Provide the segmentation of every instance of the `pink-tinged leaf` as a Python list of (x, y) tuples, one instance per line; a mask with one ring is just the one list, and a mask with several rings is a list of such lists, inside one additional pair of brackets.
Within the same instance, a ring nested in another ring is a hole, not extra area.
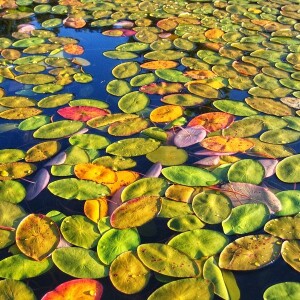
[(47, 170), (43, 168), (36, 173), (32, 180), (35, 183), (30, 183), (27, 190), (26, 200), (30, 201), (37, 197), (47, 186), (49, 182), (50, 178), (50, 176)]
[(133, 28), (131, 27), (135, 26), (134, 22), (126, 20), (122, 20), (124, 21), (120, 21), (113, 24), (115, 25), (112, 25), (116, 28)]
[(65, 248), (70, 247), (73, 245), (71, 244), (64, 239), (63, 236), (60, 236), (60, 240), (59, 243), (56, 248)]
[(219, 164), (220, 160), (220, 156), (209, 156), (211, 157), (207, 157), (202, 159), (195, 162), (194, 163), (194, 164), (206, 166), (215, 166)]
[(67, 137), (71, 137), (71, 136), (83, 134), (89, 131), (89, 129), (87, 128), (82, 128), (82, 129), (75, 133)]
[(56, 287), (54, 290), (47, 293), (42, 297), (42, 300), (58, 300), (77, 299), (81, 299), (100, 300), (102, 296), (103, 292), (103, 287), (101, 283), (96, 280), (92, 279), (74, 279), (63, 283)]
[(145, 177), (156, 177), (156, 178), (160, 176), (162, 168), (162, 167), (161, 163), (157, 162), (158, 163), (153, 164), (149, 169), (144, 176)]
[(258, 186), (253, 184), (233, 182), (231, 183), (225, 184), (221, 186), (221, 191), (227, 195), (231, 199), (233, 206), (237, 206), (248, 203), (263, 203), (267, 205), (271, 213), (274, 213), (281, 210), (281, 203), (279, 199), (268, 189), (264, 187)]
[(67, 27), (75, 28), (75, 29), (84, 27), (86, 25), (86, 21), (83, 18), (79, 17), (72, 17), (70, 16), (68, 17), (63, 20), (63, 24)]
[(128, 29), (119, 28), (117, 29), (113, 29), (107, 30), (102, 32), (103, 35), (113, 37), (128, 37), (132, 36), (136, 34), (136, 31)]
[(127, 29), (120, 29), (123, 33), (123, 35), (121, 36), (128, 37), (132, 36), (136, 34), (136, 31)]
[(217, 152), (204, 149), (202, 150), (200, 150), (196, 152), (194, 152), (194, 155), (205, 156), (218, 156), (233, 155), (237, 153), (238, 152)]
[(17, 26), (18, 32), (23, 33), (32, 33), (30, 32), (36, 29), (36, 27), (34, 25), (30, 24), (21, 24)]
[(168, 38), (173, 34), (169, 33), (165, 32), (166, 33), (160, 33), (158, 36), (163, 39)]
[(121, 198), (121, 194), (125, 187), (126, 186), (122, 187), (114, 193), (111, 199), (108, 203), (108, 216), (111, 216), (115, 209), (124, 203), (122, 202)]
[(193, 145), (202, 141), (206, 136), (206, 130), (201, 126), (195, 126), (191, 127), (183, 128), (175, 135), (174, 140), (174, 144), (178, 147), (187, 147)]
[(103, 116), (109, 114), (108, 110), (97, 108), (98, 107), (82, 106), (75, 106), (73, 107), (65, 107), (58, 110), (58, 114), (67, 119), (75, 120), (85, 122), (91, 119), (99, 116)]
[(277, 165), (279, 161), (275, 159), (261, 159), (257, 161), (260, 162), (263, 166), (265, 170), (265, 174), (264, 177), (266, 178), (271, 176), (275, 174), (276, 168)]
[(45, 164), (44, 163), (44, 167), (48, 166), (59, 165), (63, 164), (65, 161), (67, 156), (65, 152), (62, 152), (58, 154), (50, 160)]

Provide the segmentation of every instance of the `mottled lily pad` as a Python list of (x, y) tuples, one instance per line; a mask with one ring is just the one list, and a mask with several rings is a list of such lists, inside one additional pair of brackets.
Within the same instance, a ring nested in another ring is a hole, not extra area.
[(1, 150), (0, 151), (0, 162), (1, 164), (6, 163), (14, 162), (22, 160), (25, 156), (25, 152), (23, 150), (15, 149), (3, 149)]
[(112, 71), (112, 73), (116, 78), (121, 79), (130, 77), (134, 76), (138, 74), (140, 70), (140, 67), (138, 63), (136, 62), (127, 62), (117, 65)]
[(106, 87), (107, 92), (115, 96), (122, 96), (130, 92), (131, 90), (130, 84), (127, 81), (123, 80), (117, 79), (109, 82)]
[(105, 137), (99, 135), (93, 134), (77, 134), (79, 135), (74, 135), (69, 138), (69, 140), (70, 144), (84, 149), (102, 149), (107, 147), (110, 143), (110, 141)]
[(61, 147), (60, 143), (56, 141), (47, 141), (38, 144), (34, 146), (27, 150), (25, 157), (25, 161), (28, 162), (37, 162), (45, 160), (53, 156), (58, 153)]
[(127, 93), (119, 100), (118, 105), (121, 110), (126, 113), (133, 113), (138, 112), (144, 109), (149, 105), (150, 101), (149, 97), (144, 93), (139, 91), (135, 91), (133, 92)]
[(279, 179), (284, 182), (291, 183), (295, 183), (300, 182), (300, 174), (299, 170), (300, 164), (300, 155), (298, 154), (290, 157), (288, 157), (284, 159), (280, 162), (279, 163), (276, 168), (276, 174)]
[(246, 103), (237, 101), (229, 100), (217, 100), (213, 102), (213, 105), (220, 110), (237, 116), (249, 116), (256, 115), (257, 113), (257, 111), (248, 106)]
[(263, 299), (265, 300), (282, 299), (293, 300), (297, 300), (300, 290), (300, 284), (297, 282), (281, 282), (283, 283), (278, 283), (271, 286), (267, 289), (266, 290), (263, 295)]
[(300, 263), (298, 258), (298, 254), (300, 249), (300, 242), (296, 240), (292, 240), (290, 241), (284, 241), (282, 245), (281, 254), (285, 262), (291, 266), (294, 269), (299, 272), (300, 272)]
[(0, 281), (0, 296), (3, 300), (10, 299), (20, 300), (25, 299), (32, 300), (36, 300), (36, 297), (32, 289), (24, 283), (20, 281), (11, 279), (5, 279)]
[(23, 162), (12, 162), (14, 163), (9, 163), (1, 164), (0, 167), (0, 180), (8, 180), (22, 178), (31, 174), (36, 170), (36, 166), (32, 164)]
[(296, 142), (300, 139), (300, 132), (288, 129), (273, 129), (275, 130), (270, 130), (265, 132), (260, 136), (260, 140), (263, 142), (275, 144), (284, 144)]
[(276, 213), (277, 216), (285, 216), (297, 214), (300, 210), (300, 191), (296, 190), (287, 190), (277, 193), (276, 195), (280, 201), (282, 206), (281, 210)]

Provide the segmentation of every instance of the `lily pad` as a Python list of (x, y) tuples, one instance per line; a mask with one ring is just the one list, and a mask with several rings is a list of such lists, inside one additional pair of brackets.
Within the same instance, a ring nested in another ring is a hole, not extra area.
[(1, 97), (0, 100), (0, 105), (13, 108), (22, 107), (31, 107), (36, 105), (36, 101), (27, 97), (17, 96), (7, 96), (5, 97)]
[(145, 54), (144, 57), (144, 58), (152, 60), (177, 60), (182, 58), (187, 55), (183, 51), (167, 50), (157, 50), (155, 51), (151, 51)]
[(300, 191), (296, 190), (287, 190), (277, 193), (276, 195), (280, 201), (282, 206), (281, 210), (276, 213), (277, 216), (285, 216), (297, 214), (300, 210)]
[(187, 203), (179, 201), (174, 201), (164, 197), (162, 197), (161, 200), (161, 209), (159, 212), (158, 217), (161, 218), (172, 218), (184, 215), (191, 215), (193, 214), (192, 205), (189, 203)]
[(264, 128), (264, 122), (258, 118), (253, 117), (255, 118), (245, 118), (241, 120), (237, 121), (233, 123), (227, 128), (222, 130), (222, 134), (225, 136), (240, 137), (240, 138), (249, 137), (257, 134), (263, 130)]
[(98, 257), (99, 257), (101, 261), (107, 265), (110, 265), (118, 256), (124, 252), (132, 250), (136, 250), (140, 243), (140, 238), (138, 233), (136, 229), (131, 228), (125, 229), (121, 229), (123, 230), (113, 228), (105, 232), (101, 237), (98, 243), (97, 248)]
[(155, 74), (151, 73), (146, 73), (144, 74), (140, 74), (133, 77), (130, 81), (130, 85), (134, 87), (139, 87), (145, 85), (151, 84), (151, 83), (155, 82), (156, 78)]
[(66, 241), (72, 244), (86, 249), (90, 249), (95, 247), (100, 237), (97, 226), (94, 222), (90, 221), (87, 217), (79, 215), (73, 215), (65, 218), (62, 222), (60, 228), (62, 234)]
[(279, 162), (276, 168), (276, 174), (279, 179), (284, 182), (291, 183), (295, 183), (300, 182), (300, 174), (299, 169), (300, 155), (298, 154), (286, 158)]
[(152, 122), (161, 123), (165, 123), (173, 121), (183, 115), (183, 109), (181, 106), (169, 105), (166, 105), (158, 107), (151, 111), (150, 115), (150, 119)]
[(136, 166), (136, 162), (133, 160), (129, 158), (126, 158), (118, 156), (110, 157), (112, 156), (101, 156), (93, 161), (94, 164), (98, 164), (112, 169), (112, 170), (117, 171), (124, 170), (132, 168)]
[(161, 244), (157, 243), (141, 244), (137, 249), (137, 253), (139, 258), (145, 266), (146, 266), (150, 269), (161, 274), (174, 277), (195, 277), (199, 272), (198, 268), (194, 261), (185, 254), (181, 252), (169, 245)]
[(149, 97), (144, 93), (142, 92), (136, 91), (132, 91), (134, 92), (127, 93), (119, 100), (118, 105), (121, 110), (126, 113), (133, 113), (138, 112), (144, 109), (149, 105), (150, 101)]
[(213, 102), (213, 105), (220, 110), (225, 112), (231, 114), (238, 116), (249, 116), (256, 115), (257, 113), (257, 111), (253, 109), (249, 106), (246, 103), (237, 101), (229, 100), (217, 100)]
[(60, 143), (56, 141), (47, 141), (38, 144), (34, 146), (27, 150), (25, 157), (25, 161), (28, 162), (37, 162), (45, 160), (53, 156), (58, 153), (61, 147)]
[(210, 99), (215, 99), (219, 97), (219, 91), (216, 89), (212, 87), (207, 84), (202, 83), (190, 82), (187, 86), (188, 89), (191, 93), (196, 95), (202, 97)]
[[(225, 247), (223, 251), (221, 252), (219, 260), (219, 267), (223, 269), (233, 270), (238, 271), (243, 271), (254, 270), (259, 269), (275, 261), (280, 255), (281, 243), (279, 239), (270, 235), (264, 234), (258, 235), (250, 235), (243, 237), (237, 239)], [(248, 257), (245, 260), (245, 254)]]
[(23, 121), (18, 125), (18, 129), (25, 131), (34, 130), (38, 129), (40, 127), (49, 123), (50, 123), (50, 117), (45, 115), (41, 115), (37, 116), (34, 116), (27, 119)]
[(263, 299), (265, 300), (282, 299), (293, 300), (297, 300), (300, 290), (300, 284), (297, 282), (281, 282), (283, 283), (278, 283), (271, 286), (267, 289), (266, 290), (263, 295)]
[(0, 167), (0, 180), (8, 180), (22, 178), (31, 174), (36, 170), (36, 166), (32, 164), (23, 162), (12, 162), (14, 163), (9, 163), (1, 164)]
[(16, 204), (20, 202), (24, 199), (26, 195), (26, 191), (24, 187), (20, 182), (11, 180), (6, 180), (8, 181), (4, 181), (0, 182), (0, 187), (1, 201), (4, 201)]
[(53, 252), (52, 257), (54, 264), (63, 272), (71, 276), (79, 278), (102, 278), (108, 276), (108, 268), (100, 262), (96, 252), (89, 250), (77, 247), (66, 247), (57, 249)]
[(169, 220), (167, 224), (170, 229), (174, 231), (183, 232), (196, 229), (200, 229), (204, 227), (205, 225), (199, 218), (193, 215), (185, 215), (181, 216), (175, 217)]
[(55, 81), (55, 77), (51, 75), (43, 74), (23, 74), (15, 77), (15, 80), (18, 82), (25, 84), (33, 84), (31, 85), (45, 84), (50, 83)]
[(175, 83), (162, 82), (158, 83), (154, 83), (140, 87), (139, 91), (149, 94), (156, 94), (163, 95), (172, 93), (176, 93), (180, 92), (183, 88), (183, 85), (180, 83)]
[(0, 162), (1, 164), (5, 163), (9, 163), (18, 161), (22, 160), (25, 156), (25, 152), (23, 150), (15, 149), (4, 149), (0, 150)]
[(16, 108), (8, 109), (4, 111), (0, 112), (0, 118), (11, 120), (21, 120), (25, 119), (38, 115), (42, 113), (42, 110), (35, 108), (31, 107), (28, 107), (24, 108)]
[(205, 229), (196, 229), (192, 230), (178, 234), (167, 243), (174, 248), (184, 253), (193, 259), (198, 259), (204, 256), (211, 256), (220, 253), (223, 249), (228, 243), (228, 238), (223, 234), (219, 232), (213, 230)]
[(32, 300), (36, 300), (36, 297), (34, 293), (31, 288), (24, 283), (20, 281), (11, 279), (5, 279), (0, 281), (0, 296), (3, 300), (10, 299), (20, 300), (25, 299)]
[(60, 94), (48, 96), (42, 99), (38, 102), (38, 106), (44, 108), (52, 108), (64, 105), (68, 103), (74, 98), (74, 95), (70, 93), (62, 93), (64, 94)]
[(285, 262), (291, 266), (294, 269), (299, 272), (300, 270), (300, 263), (298, 258), (298, 254), (300, 249), (300, 245), (299, 241), (293, 240), (291, 241), (284, 241), (282, 245), (281, 254)]
[(296, 142), (300, 139), (300, 132), (288, 129), (273, 129), (275, 130), (270, 130), (265, 132), (260, 136), (260, 140), (263, 142), (275, 144), (284, 144)]
[(130, 92), (131, 91), (131, 87), (129, 83), (127, 81), (119, 79), (116, 79), (109, 82), (106, 87), (107, 92), (115, 96), (122, 96)]
[(102, 149), (107, 147), (110, 143), (110, 141), (105, 137), (99, 135), (93, 134), (77, 134), (79, 135), (74, 135), (69, 138), (69, 140), (70, 144), (84, 149)]
[(185, 83), (191, 81), (191, 79), (183, 75), (183, 74), (181, 71), (169, 69), (159, 69), (155, 71), (155, 74), (160, 78), (166, 81), (172, 82), (176, 82)]
[(138, 74), (140, 70), (140, 67), (138, 63), (136, 62), (127, 62), (117, 65), (112, 71), (112, 73), (116, 78), (121, 79), (125, 78), (132, 77)]
[(167, 104), (178, 105), (185, 107), (185, 106), (189, 107), (190, 106), (198, 106), (206, 104), (207, 100), (205, 98), (190, 94), (172, 94), (170, 95), (165, 96), (160, 100), (163, 102)]

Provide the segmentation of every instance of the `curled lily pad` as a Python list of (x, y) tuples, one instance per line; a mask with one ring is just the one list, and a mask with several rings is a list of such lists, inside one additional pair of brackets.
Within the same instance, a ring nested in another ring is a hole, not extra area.
[(300, 263), (298, 258), (298, 254), (300, 249), (300, 245), (299, 241), (293, 240), (291, 241), (284, 241), (282, 245), (281, 254), (285, 262), (289, 264), (292, 268), (299, 272), (300, 270)]
[(99, 257), (101, 261), (107, 265), (109, 265), (113, 262), (116, 257), (124, 252), (132, 250), (136, 250), (140, 243), (140, 238), (138, 233), (136, 229), (131, 228), (125, 229), (121, 229), (123, 230), (113, 228), (105, 232), (101, 237), (98, 243), (97, 248), (98, 257)]
[[(239, 238), (234, 241), (228, 245), (224, 248), (220, 255), (219, 262), (219, 267), (223, 269), (243, 271), (254, 270), (259, 269), (271, 263), (277, 259), (280, 254), (281, 244), (279, 239), (270, 235), (264, 234), (258, 235), (251, 235)], [(245, 254), (248, 257), (245, 260)]]
[(11, 279), (5, 279), (0, 281), (0, 297), (5, 300), (11, 298), (11, 299), (20, 300), (26, 298), (24, 299), (32, 300), (36, 300), (35, 294), (34, 293), (31, 288), (24, 283), (20, 281)]
[(138, 198), (130, 200), (118, 207), (112, 214), (110, 220), (112, 227), (121, 229), (141, 226), (151, 220), (156, 216), (159, 211), (160, 207), (160, 198), (156, 196), (143, 196)]
[(63, 248), (57, 249), (53, 252), (52, 257), (54, 264), (63, 272), (71, 276), (79, 278), (102, 278), (108, 276), (108, 268), (100, 262), (96, 252), (89, 250), (77, 247), (67, 247)]
[(269, 217), (269, 211), (266, 205), (261, 203), (254, 203), (252, 204), (246, 204), (238, 206), (232, 209), (230, 216), (227, 219), (223, 220), (222, 225), (224, 233), (228, 235), (235, 234), (242, 234), (249, 233), (262, 228), (267, 221)]
[(160, 143), (160, 142), (153, 139), (137, 138), (131, 138), (129, 139), (121, 140), (117, 142), (111, 144), (106, 148), (106, 152), (110, 154), (122, 156), (126, 157), (130, 157), (144, 155), (153, 151), (159, 147)]
[(295, 239), (299, 239), (300, 235), (299, 233), (300, 223), (300, 218), (296, 217), (282, 217), (280, 218), (271, 220), (265, 224), (264, 229), (266, 232), (280, 238), (285, 239), (291, 240)]
[(97, 225), (84, 216), (78, 215), (73, 215), (65, 218), (62, 222), (60, 228), (62, 234), (66, 241), (74, 245), (84, 248), (89, 249), (95, 247), (100, 237), (100, 233), (98, 232)]
[(210, 281), (199, 278), (190, 278), (186, 279), (182, 279), (171, 282), (164, 285), (156, 290), (149, 296), (148, 300), (153, 300), (157, 299), (166, 300), (170, 297), (175, 300), (178, 295), (184, 295), (190, 299), (196, 299), (197, 297), (201, 297), (201, 299), (209, 300), (213, 299), (213, 287)]
[(150, 269), (161, 274), (170, 276), (175, 277), (194, 277), (199, 273), (198, 268), (194, 261), (185, 254), (179, 251), (173, 247), (169, 245), (161, 244), (157, 243), (141, 244), (137, 249), (138, 256), (141, 261)]
[(295, 183), (300, 182), (299, 167), (300, 155), (298, 154), (290, 157), (288, 157), (279, 162), (276, 168), (276, 174), (279, 179), (284, 182), (291, 183)]
[[(60, 235), (59, 230), (54, 222), (49, 218), (44, 215), (38, 214), (30, 214), (25, 218), (21, 221), (17, 228), (16, 233), (16, 241), (17, 245), (21, 252), (27, 256), (39, 261), (42, 260), (55, 250), (59, 242)], [(47, 238), (44, 237), (47, 236)]]
[(194, 259), (198, 259), (204, 256), (211, 256), (221, 252), (226, 245), (228, 244), (228, 240), (226, 236), (219, 232), (211, 230), (205, 229), (196, 229), (185, 232), (181, 233), (172, 238), (167, 244), (182, 252)]
[(297, 282), (281, 282), (283, 283), (278, 283), (271, 286), (264, 292), (263, 297), (264, 300), (268, 300), (277, 299), (275, 298), (281, 299), (296, 300), (299, 294), (300, 290), (300, 284)]
[(206, 223), (211, 224), (216, 224), (220, 223), (229, 216), (232, 207), (230, 199), (224, 194), (219, 192), (211, 191), (205, 191), (198, 194), (193, 198), (192, 206), (193, 210), (200, 220)]

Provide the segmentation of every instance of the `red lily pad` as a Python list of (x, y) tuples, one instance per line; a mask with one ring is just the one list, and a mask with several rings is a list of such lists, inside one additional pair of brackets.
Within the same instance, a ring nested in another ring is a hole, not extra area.
[(101, 116), (103, 116), (109, 114), (107, 110), (102, 109), (94, 107), (86, 106), (76, 106), (72, 107), (68, 107), (62, 108), (57, 111), (59, 115), (67, 119), (82, 121), (84, 122), (96, 117)]

